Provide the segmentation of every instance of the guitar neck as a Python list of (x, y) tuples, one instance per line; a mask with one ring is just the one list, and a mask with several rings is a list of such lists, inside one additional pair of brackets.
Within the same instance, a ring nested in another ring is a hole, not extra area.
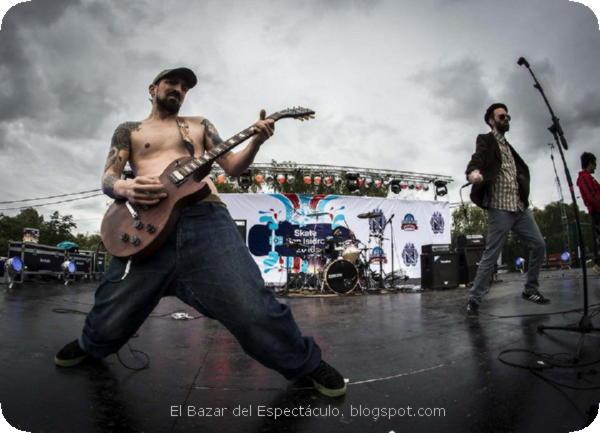
[[(176, 168), (169, 174), (168, 178), (176, 185), (183, 183), (189, 177), (195, 174), (208, 175), (213, 162), (218, 158), (254, 135), (258, 132), (256, 127), (250, 126), (227, 140), (220, 143), (212, 149), (208, 151), (202, 156), (198, 158), (194, 158), (185, 164)], [(314, 117), (315, 111), (300, 107), (286, 109), (272, 114), (265, 118), (277, 121), (283, 118), (295, 118), (303, 121)]]
[(243, 142), (257, 133), (256, 128), (251, 126), (238, 133), (216, 146), (210, 150), (205, 152), (203, 156), (193, 159), (187, 163), (173, 171), (169, 176), (170, 179), (173, 183), (178, 184), (183, 182), (190, 176), (199, 171), (208, 171), (216, 159), (228, 152)]

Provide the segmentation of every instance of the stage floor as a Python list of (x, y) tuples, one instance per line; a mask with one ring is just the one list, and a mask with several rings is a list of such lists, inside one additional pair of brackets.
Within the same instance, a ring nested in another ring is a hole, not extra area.
[[(168, 313), (183, 311), (198, 317), (196, 312), (174, 298), (165, 298), (128, 345), (150, 355), (150, 368), (136, 373), (123, 367), (115, 355), (71, 369), (56, 368), (52, 360), (57, 350), (79, 335), (85, 316), (75, 312), (60, 314), (52, 309), (90, 310), (95, 282), (78, 283), (67, 287), (57, 284), (26, 284), (10, 289), (0, 285), (0, 401), (3, 415), (14, 427), (31, 432), (344, 432), (567, 432), (581, 429), (595, 416), (600, 390), (575, 390), (552, 385), (542, 377), (574, 387), (600, 387), (600, 364), (579, 368), (554, 368), (535, 372), (508, 366), (498, 360), (500, 352), (507, 349), (527, 349), (555, 355), (554, 360), (559, 363), (575, 352), (580, 335), (566, 332), (537, 333), (537, 325), (577, 323), (580, 313), (543, 314), (581, 308), (582, 300), (578, 271), (546, 271), (541, 275), (542, 292), (553, 300), (545, 307), (521, 300), (522, 274), (501, 274), (502, 282), (496, 283), (481, 308), (480, 319), (466, 320), (464, 312), (466, 289), (359, 296), (312, 298), (280, 298), (291, 305), (294, 315), (304, 334), (313, 336), (322, 348), (324, 358), (350, 379), (347, 395), (340, 399), (325, 399), (302, 383), (291, 383), (247, 357), (222, 325), (203, 316), (195, 320), (173, 320)], [(582, 363), (600, 359), (600, 334), (588, 334), (584, 341)], [(589, 278), (590, 304), (600, 304), (600, 278), (595, 274)], [(540, 359), (520, 353), (508, 353), (505, 359), (540, 367)], [(127, 365), (142, 365), (143, 357), (134, 358), (126, 345), (119, 354)], [(267, 411), (293, 409), (293, 414), (268, 417)], [(592, 306), (594, 324), (600, 328), (599, 305)], [(396, 416), (373, 416), (388, 408), (396, 409)]]

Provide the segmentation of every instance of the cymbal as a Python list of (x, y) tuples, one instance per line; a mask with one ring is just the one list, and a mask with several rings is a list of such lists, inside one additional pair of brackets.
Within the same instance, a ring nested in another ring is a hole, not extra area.
[(363, 213), (356, 216), (361, 219), (366, 219), (378, 217), (382, 215), (381, 213), (371, 212), (366, 212), (368, 213)]

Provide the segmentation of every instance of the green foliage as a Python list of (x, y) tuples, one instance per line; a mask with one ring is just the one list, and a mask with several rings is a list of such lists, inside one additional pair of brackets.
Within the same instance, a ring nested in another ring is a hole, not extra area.
[(88, 249), (95, 250), (101, 237), (97, 235), (72, 234), (77, 227), (72, 215), (65, 215), (61, 216), (58, 211), (54, 212), (47, 221), (33, 208), (28, 208), (23, 210), (13, 218), (0, 213), (0, 255), (5, 255), (8, 250), (8, 240), (21, 241), (24, 227), (40, 229), (40, 234), (39, 243), (54, 246), (62, 241), (72, 241), (78, 244), (81, 250)]

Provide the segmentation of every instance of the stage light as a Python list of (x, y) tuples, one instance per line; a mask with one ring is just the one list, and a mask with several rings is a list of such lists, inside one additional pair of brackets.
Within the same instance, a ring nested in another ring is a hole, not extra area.
[(5, 263), (5, 267), (8, 272), (13, 272), (11, 273), (17, 274), (21, 272), (23, 268), (23, 264), (20, 258), (18, 257), (10, 257)]
[(515, 269), (523, 273), (524, 269), (525, 261), (525, 259), (521, 257), (517, 257), (515, 261)]
[(389, 185), (392, 193), (397, 194), (401, 191), (401, 184), (399, 180), (395, 179), (391, 181)]
[(277, 175), (277, 182), (280, 184), (285, 184), (286, 182), (286, 176), (284, 174), (281, 174)]
[(345, 174), (346, 184), (348, 191), (352, 193), (357, 191), (359, 188), (359, 182), (358, 184), (359, 174), (357, 173), (349, 172)]
[(322, 176), (316, 175), (318, 176), (314, 176), (313, 183), (313, 184), (317, 186), (321, 184), (322, 180)]
[(237, 178), (237, 182), (240, 188), (244, 190), (248, 190), (252, 183), (252, 180), (250, 171), (247, 171), (243, 173)]
[(4, 264), (5, 268), (5, 272), (7, 276), (7, 281), (11, 290), (15, 281), (15, 277), (19, 276), (23, 270), (23, 263), (19, 257), (15, 256), (8, 259)]
[(311, 176), (309, 175), (307, 175), (303, 177), (303, 180), (304, 184), (308, 185), (312, 184), (313, 180)]
[(435, 193), (436, 196), (442, 196), (446, 195), (448, 191), (447, 188), (447, 184), (445, 181), (439, 180), (435, 180), (434, 184), (436, 188)]
[(60, 265), (65, 275), (71, 275), (75, 273), (77, 269), (76, 265), (73, 261), (67, 260)]

